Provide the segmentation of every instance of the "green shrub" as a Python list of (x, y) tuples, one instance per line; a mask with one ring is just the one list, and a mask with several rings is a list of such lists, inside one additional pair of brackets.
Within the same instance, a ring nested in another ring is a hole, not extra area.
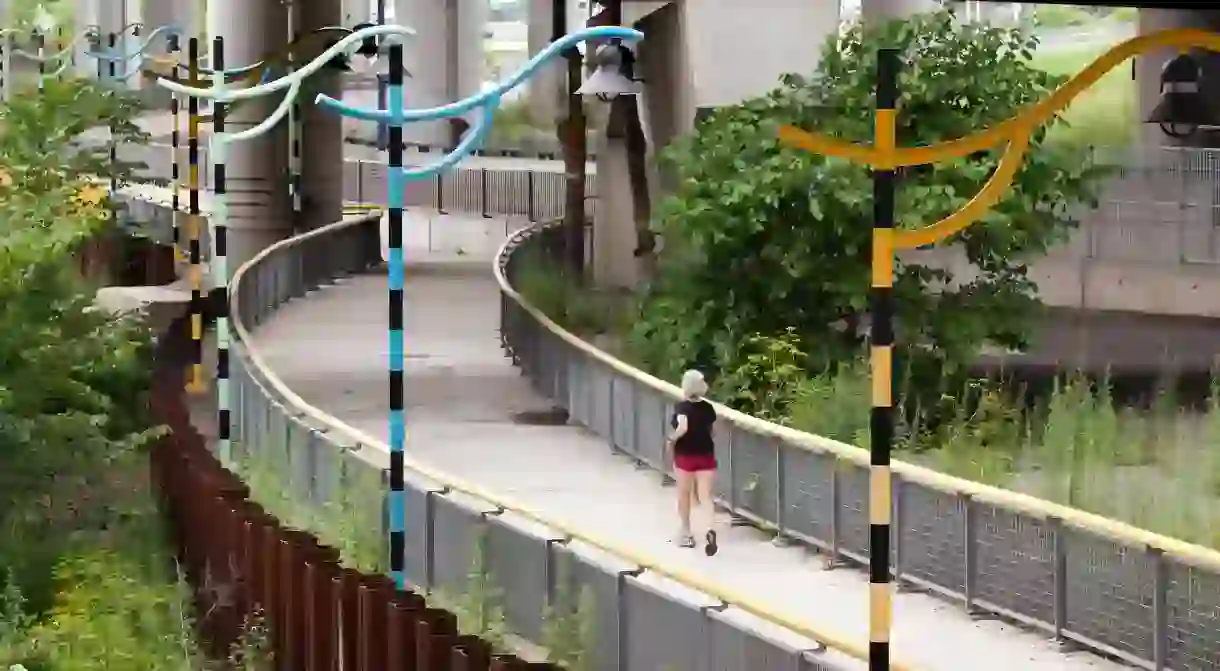
[(0, 108), (0, 334), (0, 575), (4, 575), (0, 630), (0, 669), (19, 663), (30, 671), (205, 669), (191, 632), (188, 591), (175, 572), (148, 479), (147, 447), (162, 431), (151, 425), (146, 396), (150, 380), (152, 335), (138, 317), (119, 317), (94, 309), (94, 289), (79, 276), (72, 254), (94, 236), (114, 232), (106, 203), (80, 197), (92, 174), (126, 179), (135, 165), (110, 165), (105, 148), (76, 142), (89, 128), (112, 126), (122, 139), (145, 139), (131, 121), (138, 108), (130, 99), (78, 81), (55, 81)]
[(558, 264), (526, 249), (517, 263), (519, 269), (514, 278), (514, 286), (525, 299), (566, 330), (585, 336), (604, 334), (621, 334), (627, 330), (628, 300), (614, 293), (589, 286), (585, 279), (574, 277)]

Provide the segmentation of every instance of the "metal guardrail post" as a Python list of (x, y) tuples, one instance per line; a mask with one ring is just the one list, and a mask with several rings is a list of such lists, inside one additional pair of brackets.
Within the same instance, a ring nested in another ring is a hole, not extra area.
[(775, 473), (776, 479), (775, 498), (776, 520), (775, 518), (776, 534), (772, 542), (777, 545), (785, 545), (788, 541), (785, 525), (785, 488), (786, 472), (784, 455), (785, 451), (783, 442), (777, 440), (775, 454)]
[(1163, 550), (1150, 546), (1146, 550), (1149, 562), (1153, 567), (1152, 625), (1153, 671), (1162, 671), (1167, 668), (1171, 642), (1169, 631), (1169, 609), (1167, 595), (1170, 583), (1168, 562)]
[(482, 167), (479, 172), (480, 178), (480, 191), (481, 213), (483, 218), (487, 219), (491, 218), (489, 207), (489, 194), (487, 181), (488, 175), (488, 171), (486, 167)]
[(975, 614), (975, 600), (977, 588), (978, 563), (977, 548), (977, 511), (976, 504), (971, 496), (962, 494), (959, 499), (963, 510), (963, 566), (964, 606), (967, 614)]
[(1064, 525), (1062, 519), (1051, 517), (1046, 520), (1052, 541), (1053, 555), (1053, 586), (1052, 590), (1053, 610), (1053, 633), (1056, 639), (1062, 642), (1066, 640), (1065, 635), (1068, 624), (1067, 597), (1067, 578), (1068, 552)]

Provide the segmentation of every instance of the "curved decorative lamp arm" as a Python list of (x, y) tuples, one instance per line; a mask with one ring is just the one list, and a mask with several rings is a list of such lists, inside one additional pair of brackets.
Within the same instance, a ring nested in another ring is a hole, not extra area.
[(501, 100), (498, 96), (487, 101), (480, 110), (480, 115), (470, 129), (454, 149), (437, 161), (426, 165), (400, 168), (400, 174), (404, 180), (415, 181), (429, 178), (451, 168), (475, 151), (486, 140), (493, 124), (494, 112)]
[(105, 62), (129, 63), (137, 59), (137, 67), (150, 57), (146, 53), (157, 39), (164, 36), (167, 40), (172, 37), (181, 37), (185, 34), (182, 28), (172, 24), (159, 27), (150, 32), (141, 44), (130, 54), (125, 54), (109, 49), (85, 52), (87, 56)]
[(295, 82), (299, 83), (325, 66), (338, 55), (348, 52), (353, 46), (368, 38), (388, 35), (415, 36), (416, 30), (403, 26), (378, 25), (353, 32), (345, 37), (308, 63), (292, 73), (271, 81), (244, 89), (230, 89), (214, 85), (207, 88), (191, 87), (162, 78), (157, 79), (157, 84), (177, 94), (209, 99), (214, 101), (228, 103), (260, 97), (288, 88)]
[[(91, 35), (87, 33), (77, 37), (53, 54), (40, 56), (36, 53), (19, 48), (10, 49), (12, 54), (30, 62), (45, 64), (55, 63), (67, 60), (76, 47), (89, 39)], [(0, 29), (0, 37), (22, 34), (24, 32), (13, 29)]]
[[(252, 73), (261, 69), (265, 70), (259, 74), (258, 83), (264, 83), (270, 79), (270, 73), (266, 70), (267, 66), (280, 59), (295, 50), (299, 50), (302, 44), (316, 39), (329, 33), (350, 34), (354, 30), (343, 26), (326, 26), (315, 29), (291, 42), (279, 49), (265, 55), (257, 62), (243, 66), (223, 69), (223, 73), (227, 76), (238, 76)], [(176, 59), (163, 56), (150, 56), (145, 61), (177, 69), (182, 72), (187, 72), (187, 66)], [(200, 76), (212, 77), (216, 72), (212, 69), (200, 66), (198, 70)], [(200, 63), (208, 62), (207, 54), (200, 56)]]
[(940, 221), (917, 230), (894, 230), (893, 239), (895, 250), (911, 249), (932, 244), (959, 232), (982, 216), (1009, 189), (1035, 131), (1069, 106), (1075, 98), (1094, 85), (1108, 73), (1132, 57), (1160, 48), (1201, 48), (1220, 53), (1220, 34), (1197, 29), (1176, 29), (1134, 37), (1115, 46), (1058, 88), (1051, 95), (1019, 114), (991, 128), (966, 137), (925, 146), (904, 148), (885, 147), (876, 142), (870, 145), (850, 143), (790, 126), (780, 127), (779, 136), (781, 143), (817, 154), (843, 159), (882, 170), (930, 164), (954, 160), (1007, 143), (1008, 147), (996, 171), (976, 196), (960, 209)]
[(488, 104), (493, 98), (498, 102), (508, 92), (533, 76), (540, 67), (556, 56), (582, 42), (605, 39), (620, 39), (627, 42), (635, 42), (643, 39), (644, 35), (638, 30), (615, 26), (601, 26), (578, 31), (555, 41), (528, 61), (518, 72), (491, 89), (455, 102), (432, 108), (391, 111), (355, 107), (321, 94), (315, 99), (316, 103), (343, 116), (369, 121), (388, 123), (438, 120), (455, 117)]

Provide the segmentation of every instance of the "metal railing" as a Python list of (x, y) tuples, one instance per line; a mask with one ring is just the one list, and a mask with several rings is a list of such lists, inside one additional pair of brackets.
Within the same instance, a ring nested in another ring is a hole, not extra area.
[[(506, 157), (468, 159), (465, 163), (476, 165), (456, 168), (426, 182), (409, 184), (405, 190), (406, 206), (478, 214), (519, 216), (535, 223), (555, 218), (563, 214), (566, 178), (561, 163)], [(387, 163), (379, 160), (345, 159), (343, 168), (344, 198), (350, 202), (385, 205), (387, 197)], [(145, 164), (142, 175), (163, 180), (172, 173), (174, 150), (166, 145), (121, 146), (118, 151), (118, 160)], [(212, 170), (200, 170), (200, 188), (206, 190), (211, 186)], [(434, 161), (436, 156), (408, 154), (406, 163)], [(594, 194), (598, 177), (591, 171), (586, 177), (586, 191)], [(200, 148), (199, 166), (208, 166), (208, 150)], [(184, 142), (178, 150), (180, 164), (185, 166), (187, 149)], [(554, 165), (554, 169), (540, 169), (540, 165)], [(285, 194), (288, 186), (286, 175), (284, 185)]]
[[(1121, 658), (1141, 668), (1201, 671), (1220, 667), (1220, 553), (1049, 502), (951, 477), (906, 463), (894, 463), (892, 562), (896, 584), (922, 588), (960, 603), (970, 612), (998, 615), (1040, 629), (1057, 638)], [(716, 486), (721, 505), (734, 513), (787, 538), (813, 546), (840, 562), (866, 564), (868, 555), (867, 451), (760, 420), (718, 405), (717, 457), (722, 466)], [(512, 288), (514, 251), (542, 242), (546, 228), (533, 228), (514, 236), (500, 260), (503, 337), (518, 364), (540, 392), (570, 412), (571, 417), (641, 464), (660, 471), (668, 421), (681, 390), (636, 369), (572, 335), (540, 313)]]
[[(430, 217), (407, 216), (404, 245), (410, 250), (468, 256), (473, 259), (490, 260), (508, 235), (530, 224), (560, 217), (565, 209), (565, 176), (560, 172), (542, 172), (519, 168), (501, 169), (483, 167), (455, 169), (426, 184), (410, 186), (407, 191), (406, 206), (444, 215), (461, 213), (468, 216), (462, 221), (450, 219), (436, 226)], [(119, 198), (126, 203), (120, 216), (127, 224), (140, 227), (149, 238), (167, 245), (172, 239), (175, 217), (171, 209), (172, 193), (170, 189), (135, 185)], [(386, 164), (373, 161), (347, 160), (344, 166), (344, 200), (364, 208), (386, 205)], [(170, 152), (150, 151), (138, 156), (128, 156), (124, 160), (144, 160), (149, 175), (170, 175)], [(200, 252), (204, 260), (210, 258), (210, 242), (206, 226)], [(187, 189), (179, 188), (179, 208), (184, 211), (187, 204)], [(586, 216), (591, 219), (595, 213), (596, 199), (588, 198)], [(591, 194), (596, 186), (595, 174), (587, 175), (587, 191)], [(486, 242), (477, 249), (469, 249), (470, 240), (481, 238)], [(209, 200), (205, 192), (201, 202), (206, 217)], [(473, 226), (481, 235), (470, 235)], [(211, 172), (202, 171), (201, 178)]]
[[(398, 591), (387, 575), (340, 566), (337, 548), (320, 544), (318, 538), (252, 500), (250, 487), (209, 453), (207, 442), (194, 425), (184, 390), (184, 371), (193, 350), (187, 316), (176, 321), (158, 341), (157, 363), (150, 403), (157, 420), (171, 429), (150, 450), (151, 474), (164, 512), (174, 524), (177, 562), (194, 591), (201, 616), (196, 627), (206, 649), (222, 656), (241, 645), (253, 624), (268, 630), (261, 652), (283, 669), (372, 671), (560, 671), (557, 665), (528, 664), (476, 637), (459, 635), (456, 614), (434, 607), (418, 594)], [(335, 461), (317, 482), (326, 483), (328, 475), (342, 473), (342, 461)], [(288, 515), (299, 517), (300, 505), (293, 505)]]
[[(657, 561), (560, 523), (527, 506), (407, 459), (406, 575), (416, 591), (437, 595), (462, 595), (475, 566), (481, 576), (493, 582), (508, 628), (524, 639), (545, 644), (554, 621), (547, 613), (568, 610), (597, 633), (592, 644), (594, 668), (608, 670), (794, 669), (834, 671), (865, 668), (866, 646), (835, 638), (706, 581), (664, 567)], [(234, 459), (252, 472), (257, 462), (270, 462), (295, 508), (317, 509), (314, 524), (323, 540), (358, 562), (377, 563), (384, 554), (384, 498), (389, 446), (306, 403), (279, 379), (263, 358), (251, 333), (287, 302), (375, 266), (380, 260), (377, 220), (375, 214), (339, 223), (272, 245), (237, 271), (232, 286), (235, 413)], [(509, 242), (497, 257), (507, 259), (516, 244)], [(574, 597), (588, 605), (585, 609), (571, 605)]]

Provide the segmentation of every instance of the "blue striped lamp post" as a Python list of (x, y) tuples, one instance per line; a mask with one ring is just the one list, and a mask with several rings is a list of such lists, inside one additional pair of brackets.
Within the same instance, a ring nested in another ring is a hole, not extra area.
[[(532, 59), (517, 73), (492, 89), (456, 102), (432, 108), (413, 110), (404, 109), (402, 45), (396, 43), (390, 47), (387, 110), (354, 107), (324, 95), (318, 96), (317, 103), (343, 116), (388, 125), (388, 217), (389, 382), (390, 491), (388, 501), (388, 523), (391, 574), (399, 589), (407, 589), (404, 570), (405, 526), (405, 448), (406, 438), (404, 373), (405, 341), (403, 330), (403, 302), (405, 275), (402, 233), (405, 189), (408, 182), (431, 179), (452, 167), (479, 148), (490, 130), (494, 111), (506, 93), (529, 79), (545, 63), (581, 42), (616, 39), (631, 43), (644, 38), (640, 31), (614, 26), (585, 29), (557, 40)], [(421, 166), (407, 167), (403, 165), (402, 128), (406, 123), (450, 119), (475, 111), (479, 117), (460, 143), (440, 160)]]

